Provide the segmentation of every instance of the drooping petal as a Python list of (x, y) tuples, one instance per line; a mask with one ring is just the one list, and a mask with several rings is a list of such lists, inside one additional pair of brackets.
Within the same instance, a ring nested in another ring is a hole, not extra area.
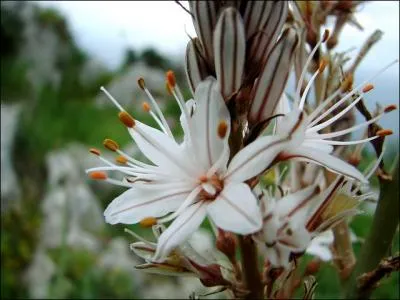
[(270, 17), (271, 11), (272, 6), (273, 8), (273, 1), (248, 1), (246, 4), (246, 8), (243, 19), (246, 31), (246, 37), (249, 38), (263, 27)]
[(193, 164), (190, 158), (184, 150), (186, 149), (179, 146), (176, 142), (163, 132), (146, 125), (138, 121), (135, 121), (135, 126), (127, 129), (135, 141), (142, 153), (150, 160), (157, 165), (163, 170), (167, 170), (169, 173), (173, 173), (176, 177), (185, 178), (193, 176)]
[(193, 94), (194, 94), (195, 90), (199, 83), (209, 75), (207, 69), (206, 63), (201, 55), (202, 51), (202, 47), (201, 43), (198, 38), (195, 38), (189, 41), (186, 49), (185, 62), (185, 69), (188, 82)]
[(186, 240), (200, 225), (203, 221), (206, 215), (206, 204), (203, 202), (199, 202), (194, 204), (189, 207), (171, 223), (171, 225), (163, 232), (159, 238), (156, 253), (153, 259), (155, 261), (159, 261), (164, 257), (169, 254), (169, 252)]
[(259, 174), (269, 167), (278, 154), (286, 148), (290, 140), (290, 137), (272, 136), (265, 136), (258, 139), (241, 150), (234, 156), (229, 165), (225, 177), (226, 181), (242, 182)]
[(126, 191), (116, 198), (109, 204), (104, 213), (107, 222), (111, 224), (121, 223), (128, 224), (133, 224), (138, 222), (147, 217), (159, 217), (177, 209), (189, 194), (193, 188), (192, 186), (186, 183), (176, 184), (170, 184), (169, 189), (163, 184), (149, 184), (144, 188), (145, 184), (136, 183), (133, 187)]
[(344, 161), (324, 151), (319, 151), (313, 148), (302, 146), (295, 149), (291, 149), (290, 151), (285, 151), (284, 155), (291, 159), (295, 159), (301, 161), (306, 161), (315, 163), (323, 166), (333, 172), (339, 174), (341, 174), (352, 179), (355, 179), (364, 183), (368, 183), (368, 181), (361, 172), (356, 169), (355, 167)]
[(298, 38), (295, 30), (290, 28), (283, 33), (281, 38), (271, 51), (264, 66), (260, 76), (255, 85), (252, 92), (252, 102), (249, 114), (250, 121), (253, 123), (258, 123), (271, 117), (286, 85), (289, 73), (291, 69), (295, 50), (297, 45)]
[(221, 92), (225, 100), (234, 93), (239, 90), (242, 82), (242, 77), (245, 58), (245, 53), (246, 43), (243, 22), (237, 10), (233, 7), (229, 7), (222, 12), (219, 18), (215, 29), (214, 36), (215, 69), (217, 78), (221, 88)]
[[(266, 10), (262, 17), (264, 23), (260, 23), (260, 27), (255, 30), (257, 31), (253, 36), (249, 36), (251, 39), (251, 43), (249, 47), (249, 56), (251, 63), (250, 65), (264, 65), (271, 48), (272, 48), (275, 43), (277, 38), (281, 32), (283, 26), (287, 18), (288, 10), (288, 1), (248, 1), (255, 7), (257, 2), (263, 2), (272, 3), (270, 9), (270, 13)], [(268, 16), (267, 20), (264, 16)]]
[(260, 208), (258, 207), (257, 200), (248, 185), (241, 183), (231, 183), (224, 187), (224, 188), (216, 199), (207, 206), (207, 211), (210, 216), (217, 226), (225, 230), (241, 234), (249, 234), (258, 231), (262, 225), (262, 220)]
[(215, 26), (217, 22), (217, 14), (219, 6), (218, 1), (189, 1), (190, 9), (194, 17), (193, 21), (196, 32), (203, 46), (205, 56), (210, 66), (214, 65), (213, 64), (213, 34)]
[[(228, 140), (230, 129), (230, 114), (221, 95), (217, 82), (214, 78), (210, 77), (200, 83), (196, 90), (195, 97), (197, 106), (192, 118), (190, 119), (194, 147), (195, 147), (194, 151), (198, 156), (197, 169), (202, 169), (203, 172), (207, 171), (218, 159), (221, 155)], [(218, 134), (218, 126), (221, 121), (225, 122), (227, 126), (227, 130), (223, 139)]]
[(148, 261), (152, 258), (155, 252), (156, 246), (156, 244), (153, 245), (155, 246), (139, 241), (141, 242), (135, 242), (131, 244), (130, 243), (130, 248), (136, 255), (145, 260)]

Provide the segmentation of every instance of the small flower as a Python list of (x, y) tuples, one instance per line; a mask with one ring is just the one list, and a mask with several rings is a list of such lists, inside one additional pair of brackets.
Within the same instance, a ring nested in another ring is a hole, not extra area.
[[(146, 110), (155, 118), (162, 131), (150, 127), (134, 119), (106, 92), (109, 97), (120, 110), (119, 116), (141, 151), (154, 165), (141, 162), (130, 157), (119, 149), (115, 142), (106, 141), (105, 145), (110, 149), (125, 157), (127, 161), (126, 166), (118, 166), (99, 156), (109, 166), (89, 169), (92, 178), (104, 180), (130, 188), (114, 200), (107, 208), (104, 213), (107, 222), (114, 224), (118, 223), (133, 224), (149, 217), (159, 218), (173, 211), (173, 213), (156, 221), (162, 223), (175, 219), (159, 239), (154, 260), (160, 259), (185, 240), (200, 226), (206, 216), (210, 217), (219, 228), (240, 234), (248, 234), (261, 229), (261, 214), (255, 196), (245, 181), (262, 173), (272, 164), (277, 155), (285, 149), (290, 142), (293, 129), (288, 128), (287, 135), (261, 137), (237, 153), (228, 164), (229, 154), (228, 138), (230, 131), (230, 116), (216, 81), (212, 77), (200, 83), (196, 90), (195, 101), (184, 102), (181, 92), (169, 72), (169, 89), (176, 99), (182, 111), (181, 121), (185, 140), (180, 144), (176, 142), (161, 112), (159, 117), (146, 105)], [(123, 172), (126, 176), (121, 182), (110, 178), (103, 171), (115, 170)], [(143, 80), (138, 82), (158, 111), (155, 100), (146, 88)]]

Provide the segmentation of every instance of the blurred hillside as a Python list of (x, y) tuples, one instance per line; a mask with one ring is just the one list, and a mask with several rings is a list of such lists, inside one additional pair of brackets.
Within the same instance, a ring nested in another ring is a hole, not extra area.
[[(165, 91), (164, 72), (173, 68), (179, 82), (185, 82), (183, 69), (152, 48), (141, 51), (126, 49), (125, 59), (117, 70), (111, 71), (99, 61), (94, 60), (75, 43), (65, 18), (55, 10), (42, 8), (31, 2), (7, 2), (1, 1), (1, 242), (1, 298), (78, 298), (82, 299), (105, 298), (186, 298), (194, 290), (201, 291), (200, 281), (190, 278), (173, 278), (146, 274), (136, 271), (133, 266), (140, 262), (128, 248), (132, 238), (124, 233), (124, 227), (129, 228), (151, 239), (150, 233), (136, 226), (112, 226), (105, 224), (102, 211), (114, 196), (120, 193), (121, 189), (87, 180), (84, 170), (100, 163), (87, 150), (92, 147), (103, 149), (102, 140), (109, 137), (117, 141), (126, 153), (139, 155), (124, 127), (117, 119), (117, 111), (99, 90), (103, 84), (135, 117), (149, 124), (155, 124), (140, 108), (145, 96), (136, 83), (138, 77), (142, 76), (162, 107), (173, 130), (179, 133), (179, 126), (175, 126), (178, 114), (178, 106)], [(339, 284), (338, 278), (333, 278), (333, 266), (328, 263), (323, 266), (317, 293), (323, 297), (336, 297)], [(368, 214), (355, 219), (353, 228), (358, 235), (365, 237), (371, 218)], [(398, 277), (394, 276), (377, 291), (376, 298), (395, 298), (395, 291), (391, 288)], [(102, 150), (106, 159), (115, 159), (106, 150)], [(190, 94), (184, 85), (185, 98), (189, 98)]]

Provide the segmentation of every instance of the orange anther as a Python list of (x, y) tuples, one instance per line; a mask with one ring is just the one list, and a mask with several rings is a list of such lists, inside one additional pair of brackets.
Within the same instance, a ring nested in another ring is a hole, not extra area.
[(199, 177), (199, 181), (203, 183), (205, 183), (209, 180), (208, 179), (206, 175), (203, 175)]
[(144, 102), (142, 103), (142, 107), (145, 112), (149, 112), (151, 109), (150, 105), (148, 104), (150, 103)]
[(322, 73), (327, 65), (328, 63), (329, 62), (325, 59), (322, 59), (320, 62), (318, 71), (320, 72), (318, 73)]
[(145, 90), (145, 82), (143, 78), (141, 77), (140, 77), (137, 82), (138, 82), (139, 87), (143, 90), (144, 88)]
[(376, 133), (376, 135), (382, 137), (387, 136), (393, 134), (393, 131), (389, 129), (381, 129), (383, 130), (378, 130)]
[(106, 173), (101, 171), (95, 171), (90, 173), (89, 172), (89, 176), (91, 179), (98, 180), (106, 180), (108, 177)]
[(122, 164), (126, 164), (128, 160), (127, 158), (121, 155), (117, 156), (115, 160), (117, 161), (115, 162)]
[(221, 120), (218, 126), (218, 127), (217, 131), (218, 135), (221, 139), (225, 137), (228, 129), (228, 126), (225, 120)]
[(119, 118), (122, 123), (126, 126), (130, 128), (133, 128), (135, 125), (135, 121), (132, 116), (128, 113), (124, 111), (121, 111), (118, 115)]
[(384, 108), (384, 112), (387, 113), (397, 109), (397, 106), (394, 104), (390, 104), (392, 105), (389, 105)]
[(173, 91), (171, 90), (173, 90), (170, 85), (168, 81), (166, 81), (166, 89), (169, 95), (173, 95)]
[(140, 225), (145, 228), (151, 227), (152, 226), (156, 224), (157, 224), (157, 219), (153, 217), (148, 217), (146, 218), (145, 218), (140, 221)]
[(367, 85), (363, 87), (362, 92), (365, 93), (366, 93), (373, 89), (375, 87), (371, 84), (367, 84)]
[(114, 141), (110, 139), (106, 139), (103, 141), (103, 145), (108, 149), (115, 152), (115, 151), (119, 149), (119, 145)]
[(174, 72), (171, 70), (169, 70), (166, 74), (167, 81), (172, 88), (175, 87), (176, 83), (176, 80)]
[(99, 150), (95, 148), (91, 148), (90, 147), (89, 152), (97, 156), (100, 156), (101, 154), (100, 150)]

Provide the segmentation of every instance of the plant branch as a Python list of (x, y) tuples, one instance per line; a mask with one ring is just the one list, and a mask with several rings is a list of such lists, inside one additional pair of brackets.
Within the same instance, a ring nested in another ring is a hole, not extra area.
[(348, 299), (365, 299), (370, 296), (371, 290), (362, 290), (356, 283), (357, 278), (361, 275), (370, 272), (376, 268), (384, 256), (386, 256), (391, 246), (391, 243), (399, 223), (399, 211), (400, 205), (398, 183), (399, 179), (398, 174), (399, 172), (398, 167), (393, 175), (393, 181), (387, 180), (380, 178), (381, 194), (381, 198), (377, 206), (370, 232), (363, 246), (356, 266), (349, 279), (347, 284), (346, 297)]

